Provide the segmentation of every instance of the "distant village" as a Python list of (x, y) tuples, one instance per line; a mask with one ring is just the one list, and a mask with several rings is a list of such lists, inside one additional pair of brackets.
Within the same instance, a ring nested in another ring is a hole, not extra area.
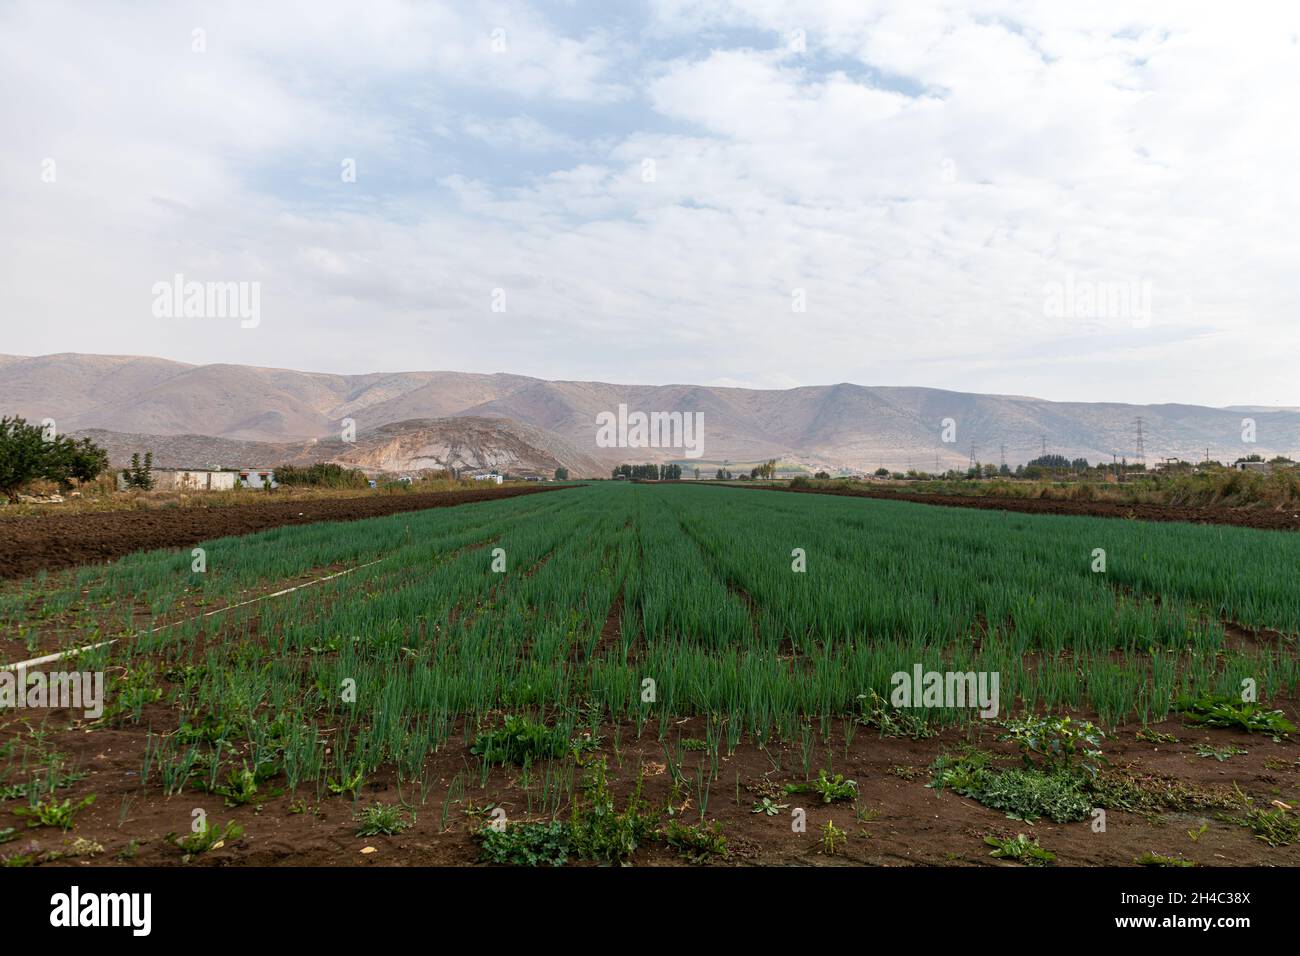
[[(215, 491), (229, 491), (238, 487), (259, 490), (279, 487), (275, 468), (166, 468), (148, 467), (149, 490), (184, 492)], [(494, 471), (470, 474), (458, 474), (454, 477), (501, 485), (509, 476), (512, 480), (543, 481), (548, 479), (535, 475), (510, 476)], [(122, 469), (117, 476), (117, 489), (123, 491), (139, 486), (133, 482), (133, 469)], [(404, 484), (413, 484), (420, 479), (412, 475), (397, 475), (383, 480)], [(368, 478), (369, 487), (378, 487), (380, 479)], [(559, 480), (567, 479), (567, 470), (559, 469), (565, 474)]]

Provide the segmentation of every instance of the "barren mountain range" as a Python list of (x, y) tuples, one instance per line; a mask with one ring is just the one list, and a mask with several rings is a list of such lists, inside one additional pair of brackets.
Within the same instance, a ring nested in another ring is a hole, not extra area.
[[(1300, 410), (1284, 408), (1053, 402), (1029, 397), (964, 393), (930, 388), (864, 386), (846, 383), (775, 390), (687, 385), (656, 386), (545, 380), (518, 375), (425, 371), (340, 375), (234, 365), (194, 365), (159, 358), (68, 353), (35, 357), (0, 356), (0, 413), (55, 421), (59, 432), (92, 432), (116, 460), (152, 447), (158, 465), (255, 465), (332, 460), (385, 472), (447, 466), (543, 473), (565, 465), (575, 477), (603, 475), (617, 462), (674, 461), (707, 469), (773, 458), (812, 469), (858, 472), (879, 468), (964, 467), (973, 451), (977, 460), (1017, 464), (1047, 452), (1104, 461), (1136, 458), (1139, 417), (1148, 464), (1165, 457), (1232, 459), (1249, 453), (1297, 455), (1300, 450)], [(598, 448), (596, 415), (622, 406), (630, 411), (703, 413), (703, 456), (690, 460), (677, 448)], [(355, 442), (339, 440), (350, 419), (355, 425)], [(949, 443), (943, 440), (946, 418), (952, 420)], [(1252, 420), (1255, 442), (1244, 438)]]

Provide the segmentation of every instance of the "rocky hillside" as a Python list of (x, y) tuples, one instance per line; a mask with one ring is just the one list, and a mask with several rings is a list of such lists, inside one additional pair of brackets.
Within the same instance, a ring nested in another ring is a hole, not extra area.
[[(576, 474), (602, 475), (618, 461), (681, 461), (706, 468), (776, 458), (818, 469), (864, 471), (878, 467), (934, 469), (966, 465), (972, 450), (979, 461), (1016, 463), (1048, 452), (1099, 461), (1137, 457), (1137, 419), (1141, 417), (1147, 462), (1167, 457), (1232, 459), (1248, 453), (1300, 455), (1300, 412), (1289, 409), (1053, 402), (1033, 397), (973, 394), (929, 388), (864, 386), (850, 383), (774, 390), (675, 385), (649, 386), (542, 380), (516, 375), (425, 371), (339, 375), (228, 365), (197, 366), (154, 358), (68, 354), (34, 357), (0, 356), (0, 411), (36, 420), (54, 418), (60, 430), (99, 429), (131, 435), (173, 436), (178, 458), (206, 460), (323, 453), (305, 446), (313, 439), (327, 451), (403, 468), (416, 461), (459, 461), (469, 468), (507, 462), (564, 463)], [(596, 445), (596, 416), (622, 404), (632, 411), (677, 411), (704, 415), (703, 457), (686, 462), (680, 449), (606, 449)], [(358, 440), (350, 451), (331, 444), (351, 420)], [(1245, 418), (1254, 420), (1255, 442), (1242, 441)], [(942, 440), (945, 419), (955, 422), (954, 441)], [(488, 419), (507, 423), (495, 431), (482, 424)], [(454, 419), (472, 419), (479, 423), (452, 427)]]
[(477, 418), (443, 418), (390, 423), (358, 434), (355, 443), (332, 439), (280, 443), (245, 441), (192, 434), (164, 435), (113, 432), (101, 429), (76, 430), (73, 435), (89, 437), (107, 449), (114, 467), (125, 467), (133, 454), (153, 451), (155, 467), (238, 468), (334, 462), (374, 473), (398, 474), (426, 470), (453, 469), (462, 473), (496, 472), (550, 477), (562, 466), (574, 477), (605, 475), (604, 465), (542, 430), (503, 419)]

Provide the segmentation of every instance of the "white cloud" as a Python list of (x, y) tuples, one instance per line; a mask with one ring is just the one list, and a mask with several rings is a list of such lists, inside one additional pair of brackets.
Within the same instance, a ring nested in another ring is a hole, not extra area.
[(522, 115), (497, 119), (474, 116), (466, 117), (461, 126), (466, 135), (498, 149), (515, 149), (527, 152), (538, 151), (579, 151), (582, 147), (579, 141), (566, 135), (558, 133), (529, 116)]
[[(783, 2), (748, 4), (656, 3), (638, 36), (603, 26), (562, 27), (520, 3), (465, 8), (399, 3), (125, 7), (10, 5), (0, 12), (0, 124), (8, 133), (0, 145), (0, 309), (6, 317), (4, 352), (107, 351), (345, 371), (435, 367), (630, 381), (916, 384), (1062, 398), (1300, 405), (1288, 358), (1299, 344), (1299, 136), (1289, 92), (1300, 86), (1300, 18), (1286, 6), (1216, 10), (1175, 3), (802, 3), (796, 23)], [(148, 308), (151, 283), (175, 274), (263, 282), (263, 323), (255, 330), (153, 320)], [(1115, 314), (1056, 319), (1044, 308), (1045, 288), (1062, 282), (1096, 290), (1147, 282), (1153, 310), (1149, 329)], [(357, 159), (358, 182), (340, 182), (342, 158)], [(207, 53), (190, 50), (192, 28), (206, 29)], [(507, 313), (489, 311), (494, 288), (506, 289)], [(44, 158), (57, 160), (57, 183), (41, 182)], [(804, 54), (786, 42), (796, 28), (808, 38)], [(804, 290), (807, 312), (792, 312), (794, 290)]]

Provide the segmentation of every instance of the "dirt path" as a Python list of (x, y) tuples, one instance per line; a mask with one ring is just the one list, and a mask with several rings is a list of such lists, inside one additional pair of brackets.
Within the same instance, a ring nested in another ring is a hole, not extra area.
[(135, 551), (167, 547), (180, 547), (224, 536), (248, 534), (277, 527), (325, 521), (347, 521), (563, 489), (555, 486), (527, 486), (521, 487), (267, 503), (216, 508), (191, 507), (149, 511), (109, 512), (14, 518), (0, 521), (0, 579), (25, 577), (43, 569), (55, 569), (115, 559)]
[(1196, 507), (1106, 502), (933, 494), (864, 490), (800, 488), (760, 485), (721, 485), (705, 483), (712, 487), (728, 487), (755, 490), (830, 495), (904, 501), (923, 504), (1038, 514), (1069, 515), (1133, 519), (1146, 521), (1181, 522), (1228, 525), (1271, 530), (1300, 530), (1300, 512), (1290, 511)]

